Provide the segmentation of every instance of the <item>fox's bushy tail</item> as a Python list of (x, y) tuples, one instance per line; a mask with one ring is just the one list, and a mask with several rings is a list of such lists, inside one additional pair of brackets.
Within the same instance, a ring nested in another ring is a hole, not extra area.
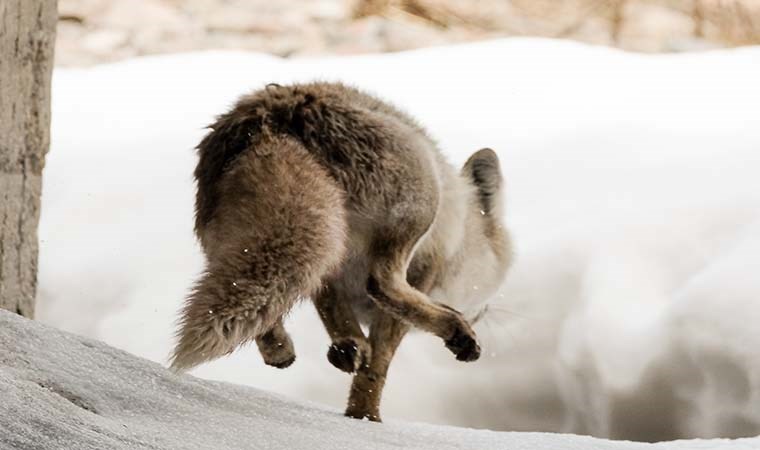
[(290, 310), (299, 297), (311, 295), (320, 288), (323, 278), (339, 265), (344, 253), (345, 237), (345, 211), (342, 191), (328, 173), (298, 141), (292, 138), (265, 136), (233, 160), (215, 183), (207, 186), (199, 184), (199, 195), (213, 196), (213, 213), (210, 220), (196, 229), (208, 259), (207, 267), (187, 299), (180, 315), (176, 346), (171, 357), (171, 367), (175, 370), (183, 370), (230, 353), (242, 344), (252, 341), (268, 331), (280, 318)]

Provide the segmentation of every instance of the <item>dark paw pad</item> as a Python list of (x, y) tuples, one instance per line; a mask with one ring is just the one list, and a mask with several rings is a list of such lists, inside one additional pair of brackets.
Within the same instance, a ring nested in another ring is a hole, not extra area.
[(295, 355), (293, 355), (293, 356), (287, 359), (278, 361), (277, 360), (273, 361), (265, 361), (266, 364), (279, 369), (284, 369), (292, 365), (295, 360)]
[(468, 333), (463, 329), (458, 327), (451, 338), (445, 341), (446, 347), (456, 355), (456, 359), (460, 361), (464, 361), (468, 362), (477, 360), (480, 355), (480, 348), (474, 336)]
[(359, 348), (354, 340), (350, 339), (346, 339), (333, 343), (328, 350), (327, 357), (331, 364), (342, 371), (349, 373), (353, 373), (360, 368), (362, 357)]

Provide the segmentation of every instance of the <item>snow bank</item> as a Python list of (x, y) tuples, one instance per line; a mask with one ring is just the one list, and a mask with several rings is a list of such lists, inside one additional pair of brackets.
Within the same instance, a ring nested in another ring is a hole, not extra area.
[[(192, 234), (194, 147), (213, 116), (225, 110), (238, 95), (268, 83), (320, 78), (345, 80), (382, 95), (420, 118), (455, 164), (461, 164), (469, 153), (486, 145), (498, 150), (508, 188), (507, 220), (517, 241), (517, 261), (486, 320), (477, 326), (485, 354), (476, 364), (458, 364), (435, 338), (419, 333), (404, 341), (394, 362), (384, 399), (384, 416), (499, 430), (559, 431), (638, 440), (760, 435), (760, 154), (760, 89), (760, 48), (683, 55), (645, 56), (557, 41), (517, 39), (396, 54), (330, 59), (284, 60), (257, 54), (220, 52), (146, 58), (83, 70), (55, 70), (54, 79), (52, 147), (45, 173), (41, 227), (39, 317), (42, 321), (101, 341), (163, 364), (170, 349), (174, 315), (203, 261)], [(326, 363), (327, 336), (307, 303), (287, 320), (299, 356), (294, 366), (282, 372), (264, 366), (254, 347), (195, 370), (197, 376), (245, 384), (342, 409), (350, 379)]]
[[(579, 436), (530, 433), (502, 433), (396, 422), (379, 424), (345, 418), (337, 411), (291, 400), (255, 389), (172, 374), (161, 366), (92, 340), (57, 330), (6, 312), (0, 311), (0, 433), (0, 448), (50, 450), (159, 449), (310, 449), (471, 449), (475, 450), (528, 448), (533, 450), (598, 449), (632, 450), (650, 448), (644, 444), (614, 442)], [(659, 449), (707, 448), (736, 450), (759, 448), (760, 438), (732, 441), (677, 442), (653, 447)]]

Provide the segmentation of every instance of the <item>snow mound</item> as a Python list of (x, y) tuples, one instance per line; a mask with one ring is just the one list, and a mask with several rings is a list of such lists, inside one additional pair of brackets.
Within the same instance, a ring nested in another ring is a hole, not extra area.
[[(609, 438), (655, 441), (689, 437), (746, 437), (760, 434), (760, 189), (760, 47), (682, 55), (647, 56), (559, 41), (513, 39), (403, 53), (341, 58), (287, 60), (243, 52), (209, 52), (145, 58), (88, 69), (57, 69), (54, 74), (52, 148), (45, 168), (40, 236), (39, 320), (164, 364), (171, 347), (174, 315), (204, 262), (192, 235), (194, 150), (208, 123), (240, 95), (267, 84), (318, 79), (341, 80), (371, 91), (405, 108), (427, 126), (451, 161), (460, 164), (479, 147), (494, 147), (501, 159), (507, 190), (507, 219), (516, 244), (516, 262), (490, 314), (476, 327), (485, 353), (477, 363), (463, 364), (454, 360), (438, 339), (419, 332), (404, 340), (392, 365), (383, 400), (383, 417), (507, 431), (571, 432)], [(253, 347), (196, 369), (195, 376), (243, 384), (342, 409), (351, 379), (326, 362), (328, 339), (311, 305), (305, 304), (286, 320), (298, 354), (295, 364), (283, 371), (266, 367)]]
[[(63, 332), (0, 310), (0, 448), (53, 450), (160, 449), (353, 449), (527, 449), (578, 450), (651, 448), (644, 444), (613, 442), (580, 436), (531, 433), (504, 433), (405, 423), (376, 424), (344, 418), (336, 411), (298, 402), (251, 388), (198, 379), (188, 375), (178, 376), (156, 364), (90, 339)], [(760, 447), (760, 438), (732, 441), (700, 441), (663, 444), (655, 447), (666, 449), (696, 448), (751, 449)]]

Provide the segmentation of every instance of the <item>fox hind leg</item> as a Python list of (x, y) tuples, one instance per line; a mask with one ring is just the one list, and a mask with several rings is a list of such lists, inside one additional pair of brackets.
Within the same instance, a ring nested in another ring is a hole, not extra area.
[(272, 328), (272, 329), (257, 339), (256, 343), (263, 358), (266, 364), (278, 368), (283, 369), (288, 367), (294, 362), (296, 357), (293, 344), (291, 339), (284, 327), (281, 318)]

